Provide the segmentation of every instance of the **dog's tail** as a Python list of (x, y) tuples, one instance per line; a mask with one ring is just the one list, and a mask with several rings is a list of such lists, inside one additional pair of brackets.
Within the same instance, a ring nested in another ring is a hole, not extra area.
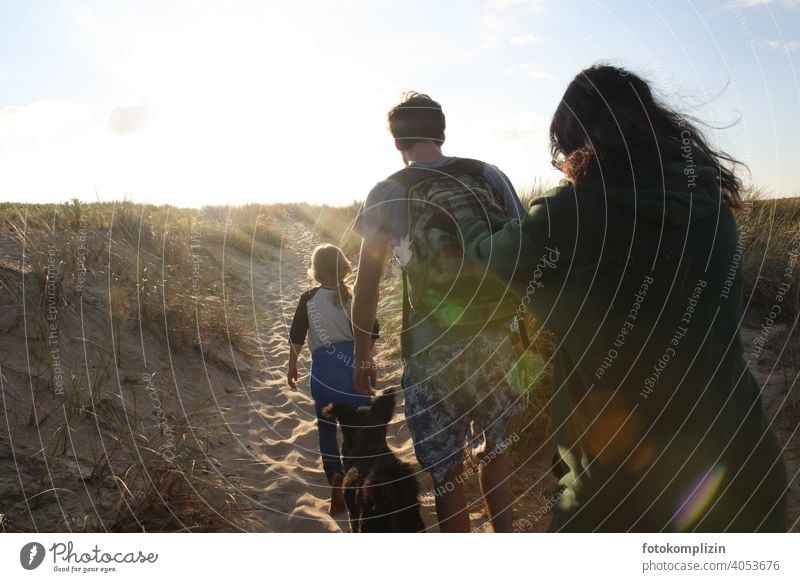
[(419, 503), (419, 486), (409, 466), (404, 463), (398, 462), (392, 468), (386, 467), (380, 474), (380, 482), (368, 479), (364, 484), (364, 496), (363, 500), (370, 508), (369, 513), (376, 517), (380, 516), (391, 524), (386, 531), (399, 532), (421, 532), (426, 530), (420, 514)]

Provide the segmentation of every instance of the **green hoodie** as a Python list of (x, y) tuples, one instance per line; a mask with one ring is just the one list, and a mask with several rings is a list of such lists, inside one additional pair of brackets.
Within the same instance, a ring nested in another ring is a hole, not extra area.
[(491, 232), (484, 221), (474, 220), (460, 224), (467, 254), (513, 284), (522, 302), (557, 339), (554, 366), (552, 424), (559, 453), (568, 470), (554, 499), (552, 531), (784, 531), (786, 471), (780, 447), (764, 413), (758, 386), (746, 364), (740, 335), (742, 282), (737, 228), (733, 212), (721, 199), (714, 166), (696, 150), (682, 153), (678, 144), (671, 145), (663, 170), (637, 179), (637, 185), (609, 184), (587, 178), (577, 188), (567, 181), (534, 202), (525, 218), (509, 222), (497, 218)]

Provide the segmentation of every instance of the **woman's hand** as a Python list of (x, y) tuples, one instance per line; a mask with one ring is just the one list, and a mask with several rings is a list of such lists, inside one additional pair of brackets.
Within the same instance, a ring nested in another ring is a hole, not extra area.
[(298, 379), (298, 371), (296, 365), (289, 365), (287, 372), (287, 382), (290, 387), (293, 391), (297, 389), (296, 383)]

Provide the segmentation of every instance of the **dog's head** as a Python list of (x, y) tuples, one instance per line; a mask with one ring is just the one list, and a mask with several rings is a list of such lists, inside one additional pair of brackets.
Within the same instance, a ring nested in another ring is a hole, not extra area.
[(351, 450), (355, 447), (361, 445), (371, 445), (385, 443), (387, 432), (387, 426), (393, 415), (395, 400), (393, 393), (386, 393), (376, 398), (371, 405), (354, 408), (346, 405), (333, 403), (325, 407), (324, 414), (338, 421), (342, 429), (345, 446)]

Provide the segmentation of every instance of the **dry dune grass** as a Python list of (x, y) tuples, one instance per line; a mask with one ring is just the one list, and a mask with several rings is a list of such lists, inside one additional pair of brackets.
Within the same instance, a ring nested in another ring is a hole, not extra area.
[[(746, 198), (744, 208), (738, 212), (743, 246), (743, 272), (745, 284), (745, 297), (751, 300), (757, 308), (767, 309), (772, 306), (779, 295), (785, 321), (792, 321), (800, 312), (800, 243), (800, 205), (796, 199), (767, 199), (757, 190), (752, 190)], [(782, 287), (788, 286), (788, 290), (780, 294)]]
[[(320, 242), (338, 243), (355, 262), (360, 240), (350, 230), (358, 207), (313, 206), (304, 204), (187, 209), (122, 203), (83, 204), (76, 201), (60, 205), (0, 204), (0, 378), (4, 427), (0, 432), (0, 529), (7, 531), (340, 531), (343, 525), (326, 515), (327, 494), (316, 449), (313, 412), (308, 395), (285, 391), (286, 328), (299, 292), (306, 287), (307, 254)], [(796, 201), (753, 198), (739, 215), (744, 249), (743, 269), (753, 328), (788, 280), (782, 312), (755, 372), (773, 398), (769, 403), (787, 449), (791, 476), (798, 476), (797, 430), (800, 414), (796, 388), (798, 364), (797, 320), (800, 265), (786, 275), (800, 232), (800, 205)], [(514, 485), (523, 531), (541, 531), (547, 525), (545, 505), (555, 483), (550, 475), (549, 405), (552, 389), (547, 371), (533, 390), (530, 408), (513, 423), (515, 472)], [(384, 387), (399, 386), (400, 277), (387, 266), (380, 311), (384, 334), (377, 351)], [(390, 442), (405, 460), (415, 460), (402, 415), (396, 415), (390, 429)], [(554, 348), (553, 339), (533, 322), (530, 330), (535, 352), (547, 361)], [(475, 528), (485, 528), (474, 481), (468, 487)], [(423, 499), (424, 518), (431, 523), (433, 499), (426, 493)], [(527, 199), (542, 194), (538, 184)], [(432, 487), (421, 475), (423, 492)]]
[[(252, 215), (249, 209), (237, 209), (222, 222), (212, 212), (128, 204), (82, 204), (76, 201), (62, 205), (3, 205), (0, 210), (4, 243), (2, 278), (4, 412), (13, 429), (1, 439), (11, 454), (18, 483), (7, 483), (2, 511), (8, 528), (151, 530), (225, 530), (246, 528), (247, 519), (236, 513), (239, 486), (215, 469), (216, 460), (203, 449), (203, 443), (225, 431), (208, 418), (209, 398), (202, 390), (168, 391), (161, 379), (151, 380), (148, 372), (158, 361), (188, 352), (189, 359), (241, 377), (248, 372), (247, 360), (256, 349), (244, 310), (247, 299), (232, 291), (242, 274), (224, 269), (220, 254), (225, 248), (246, 249), (263, 257), (281, 242), (269, 213)], [(58, 507), (56, 523), (36, 523), (34, 505), (53, 500)], [(176, 383), (186, 382), (190, 376), (175, 374)]]

